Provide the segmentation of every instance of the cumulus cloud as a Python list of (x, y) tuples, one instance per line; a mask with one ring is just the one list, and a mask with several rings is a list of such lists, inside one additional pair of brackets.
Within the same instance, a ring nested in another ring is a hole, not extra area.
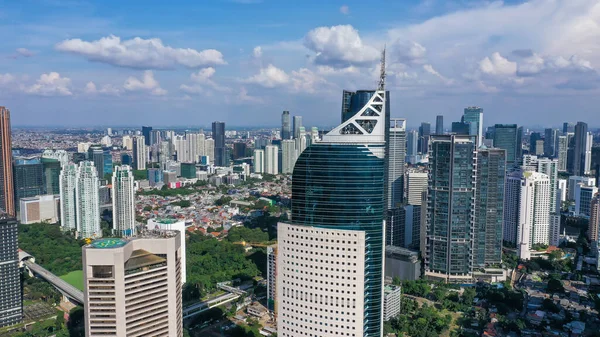
[(89, 82), (88, 82), (84, 88), (84, 93), (92, 95), (100, 94), (109, 95), (118, 95), (120, 94), (120, 90), (110, 85), (104, 85), (100, 88), (98, 89), (95, 83), (91, 81)]
[(261, 98), (249, 95), (247, 90), (245, 87), (241, 87), (239, 93), (236, 97), (239, 102), (259, 103), (263, 103), (264, 102)]
[(358, 74), (360, 73), (360, 69), (356, 67), (352, 66), (347, 67), (343, 68), (336, 68), (329, 66), (317, 66), (317, 72), (322, 75), (326, 76), (331, 75), (341, 75), (354, 74)]
[(164, 95), (168, 92), (161, 88), (158, 82), (154, 77), (154, 73), (150, 70), (144, 71), (144, 72), (141, 80), (135, 77), (129, 77), (124, 84), (124, 90), (132, 92), (148, 92), (156, 96), (160, 96)]
[(539, 54), (534, 53), (518, 64), (518, 72), (519, 76), (532, 76), (544, 72), (553, 72), (566, 71), (583, 72), (594, 71), (594, 69), (589, 61), (583, 59), (577, 55), (573, 55), (567, 59), (561, 56), (556, 57), (539, 55)]
[(389, 53), (391, 57), (391, 62), (398, 62), (408, 64), (423, 64), (426, 60), (426, 48), (417, 42), (398, 39), (392, 43), (389, 48)]
[(15, 79), (15, 77), (11, 74), (7, 73), (5, 74), (0, 74), (0, 85), (5, 85), (10, 83), (14, 81)]
[(47, 74), (42, 74), (35, 84), (29, 86), (25, 86), (23, 89), (24, 92), (29, 94), (43, 96), (68, 96), (72, 95), (71, 88), (70, 90), (71, 82), (70, 78), (62, 77), (59, 73), (55, 72), (51, 72)]
[(291, 76), (291, 87), (293, 91), (297, 92), (301, 92), (312, 93), (316, 92), (319, 86), (327, 83), (325, 79), (319, 76), (310, 70), (306, 68), (302, 68), (296, 71), (292, 71)]
[(95, 41), (84, 41), (80, 39), (71, 39), (62, 41), (55, 46), (57, 50), (82, 56), (90, 61), (106, 63), (112, 65), (140, 69), (167, 69), (179, 66), (194, 68), (210, 65), (218, 65), (225, 64), (222, 53), (214, 49), (209, 49), (200, 51), (189, 48), (174, 48), (163, 44), (159, 38), (145, 39), (137, 37), (129, 40), (122, 40), (117, 36), (111, 35)]
[(17, 48), (16, 51), (17, 55), (23, 57), (30, 57), (34, 55), (34, 53), (26, 48)]
[(182, 91), (193, 94), (199, 94), (203, 93), (210, 94), (211, 92), (207, 90), (207, 88), (225, 92), (230, 91), (229, 88), (218, 85), (212, 78), (217, 71), (212, 67), (208, 67), (199, 70), (199, 71), (191, 74), (190, 77), (193, 82), (191, 85), (183, 84), (179, 87)]
[(449, 79), (442, 75), (436, 70), (434, 69), (432, 65), (428, 64), (424, 64), (426, 65), (423, 65), (423, 69), (428, 73), (442, 80), (444, 83), (449, 85), (453, 83), (453, 79)]
[(363, 42), (357, 30), (350, 25), (339, 25), (330, 27), (319, 27), (308, 32), (304, 39), (304, 46), (315, 53), (314, 62), (319, 65), (327, 65), (338, 68), (352, 66), (365, 66), (371, 64), (379, 59), (380, 53), (377, 49)]
[(344, 5), (340, 7), (340, 10), (339, 8), (341, 14), (348, 15), (350, 14), (350, 11), (349, 6), (345, 5)]
[(257, 84), (264, 87), (269, 88), (273, 88), (280, 85), (287, 84), (290, 80), (289, 75), (284, 71), (270, 64), (265, 68), (261, 68), (259, 73), (242, 81), (244, 82)]
[(494, 52), (491, 57), (486, 57), (479, 62), (479, 69), (482, 73), (490, 75), (511, 76), (516, 75), (517, 67), (517, 63), (509, 61), (509, 60), (502, 56), (498, 52)]
[(255, 58), (259, 58), (263, 56), (262, 47), (260, 46), (258, 46), (253, 49), (253, 55)]

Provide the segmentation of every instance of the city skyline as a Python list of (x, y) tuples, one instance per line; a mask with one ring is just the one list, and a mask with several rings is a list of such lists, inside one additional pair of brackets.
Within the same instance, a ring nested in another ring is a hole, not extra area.
[[(175, 4), (155, 4), (151, 11), (141, 12), (111, 2), (101, 4), (90, 2), (69, 6), (60, 1), (35, 2), (30, 11), (22, 12), (18, 4), (4, 6), (0, 15), (8, 19), (0, 27), (0, 32), (10, 33), (0, 57), (0, 100), (13, 111), (13, 125), (81, 125), (140, 124), (151, 118), (156, 125), (190, 124), (209, 125), (215, 111), (219, 111), (218, 119), (230, 125), (276, 125), (282, 110), (303, 116), (303, 125), (336, 125), (339, 101), (335, 93), (345, 90), (370, 89), (376, 83), (378, 50), (388, 45), (388, 89), (391, 93), (391, 116), (406, 118), (410, 128), (420, 121), (434, 122), (438, 114), (457, 121), (465, 106), (482, 106), (486, 112), (485, 125), (506, 124), (518, 118), (521, 126), (545, 123), (558, 125), (566, 112), (574, 120), (591, 120), (598, 104), (598, 65), (600, 53), (594, 42), (599, 32), (595, 27), (582, 32), (577, 23), (597, 21), (597, 2), (589, 0), (572, 3), (546, 0), (439, 4), (435, 1), (409, 1), (386, 4), (385, 9), (372, 9), (368, 4), (354, 1), (327, 3), (307, 1), (300, 10), (290, 10), (290, 5), (267, 1), (233, 1), (194, 2), (180, 1)], [(484, 28), (472, 32), (472, 24)], [(230, 17), (242, 18), (231, 25)]]

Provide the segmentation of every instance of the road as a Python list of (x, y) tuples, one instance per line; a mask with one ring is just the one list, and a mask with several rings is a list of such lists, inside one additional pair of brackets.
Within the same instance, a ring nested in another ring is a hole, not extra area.
[(23, 263), (34, 273), (38, 275), (45, 280), (50, 283), (65, 295), (79, 304), (84, 305), (84, 296), (83, 292), (66, 282), (44, 268), (37, 264), (29, 260)]

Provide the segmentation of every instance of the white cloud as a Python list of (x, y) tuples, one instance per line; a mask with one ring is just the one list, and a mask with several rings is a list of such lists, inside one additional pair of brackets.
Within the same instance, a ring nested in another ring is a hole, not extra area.
[(110, 85), (103, 85), (99, 90), (97, 87), (95, 83), (91, 81), (89, 82), (88, 82), (84, 88), (84, 93), (92, 95), (98, 94), (111, 95), (118, 95), (120, 94), (120, 90)]
[(15, 79), (16, 78), (12, 75), (8, 73), (4, 74), (0, 74), (0, 85), (5, 85), (10, 83), (14, 81)]
[(417, 42), (398, 39), (396, 41), (392, 42), (389, 48), (390, 61), (395, 62), (405, 63), (412, 64), (423, 64), (426, 59), (426, 48)]
[(548, 56), (544, 56), (534, 53), (518, 64), (518, 74), (521, 76), (530, 76), (545, 72), (571, 71), (580, 72), (594, 71), (594, 69), (589, 61), (581, 58), (577, 55), (573, 55), (567, 59), (561, 56), (557, 57)]
[(18, 48), (17, 47), (16, 52), (18, 55), (19, 56), (26, 57), (30, 57), (34, 55), (34, 53), (26, 48)]
[(255, 58), (259, 58), (263, 56), (262, 47), (260, 46), (258, 46), (253, 49), (253, 55)]
[(153, 71), (147, 70), (143, 72), (143, 76), (141, 80), (135, 77), (129, 77), (126, 81), (124, 85), (125, 90), (133, 92), (138, 91), (144, 92), (149, 92), (153, 95), (158, 96), (164, 95), (168, 92), (161, 88), (158, 82), (154, 77)]
[(90, 42), (79, 39), (64, 40), (56, 45), (57, 50), (83, 56), (90, 61), (106, 63), (111, 65), (142, 69), (164, 69), (173, 68), (178, 65), (191, 68), (213, 65), (225, 64), (222, 53), (214, 49), (209, 49), (200, 51), (189, 48), (175, 48), (163, 45), (162, 41), (158, 38), (144, 39), (138, 37), (128, 40), (122, 40), (117, 36), (111, 35), (95, 41)]
[(289, 75), (282, 70), (270, 64), (265, 68), (261, 68), (259, 73), (247, 79), (243, 80), (243, 82), (257, 84), (267, 88), (271, 88), (282, 85), (287, 84), (290, 80)]
[(258, 103), (262, 103), (264, 102), (261, 98), (249, 95), (247, 90), (245, 87), (241, 87), (240, 90), (239, 94), (237, 96), (237, 100), (241, 102)]
[(192, 94), (211, 94), (211, 91), (206, 88), (217, 90), (216, 91), (228, 92), (231, 90), (226, 87), (218, 85), (212, 78), (216, 72), (215, 68), (208, 67), (199, 70), (199, 71), (191, 74), (190, 77), (194, 84), (191, 85), (183, 84), (179, 87), (183, 91)]
[(312, 72), (312, 71), (306, 68), (302, 68), (297, 71), (292, 71), (291, 76), (291, 82), (292, 90), (296, 92), (301, 92), (312, 93), (316, 92), (319, 86), (327, 83), (326, 80)]
[(357, 30), (350, 25), (340, 25), (329, 27), (320, 27), (312, 30), (304, 37), (304, 46), (315, 53), (314, 62), (320, 65), (327, 65), (335, 67), (362, 66), (368, 65), (378, 60), (380, 55), (379, 51), (372, 46), (364, 44)]
[(479, 62), (479, 69), (482, 73), (490, 75), (509, 76), (516, 75), (517, 67), (517, 62), (512, 62), (502, 56), (498, 52), (494, 52), (491, 57), (486, 57)]
[(350, 11), (349, 6), (345, 5), (341, 6), (339, 10), (341, 11), (339, 12), (345, 15), (349, 15), (350, 13)]
[(434, 69), (432, 65), (428, 64), (424, 64), (426, 65), (423, 65), (423, 69), (428, 73), (437, 77), (442, 80), (445, 84), (449, 85), (454, 83), (455, 82), (451, 79), (449, 79), (442, 75), (436, 70)]
[(52, 72), (47, 74), (42, 74), (35, 84), (23, 87), (23, 91), (29, 94), (37, 95), (42, 96), (68, 96), (73, 95), (70, 88), (71, 84), (71, 80), (69, 78), (63, 77), (57, 72)]
[(333, 75), (335, 75), (360, 74), (360, 69), (356, 67), (352, 66), (347, 67), (343, 68), (336, 68), (329, 66), (317, 66), (317, 72), (322, 75), (326, 76)]

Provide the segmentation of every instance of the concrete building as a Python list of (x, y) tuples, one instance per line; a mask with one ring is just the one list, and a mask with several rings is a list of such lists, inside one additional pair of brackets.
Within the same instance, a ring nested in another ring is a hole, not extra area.
[(406, 153), (406, 120), (399, 118), (391, 118), (390, 123), (388, 143), (388, 148), (387, 203), (387, 210), (398, 207), (403, 202), (404, 186), (405, 161)]
[(384, 321), (388, 321), (393, 318), (400, 314), (401, 308), (401, 286), (387, 285), (384, 288), (384, 304), (383, 309)]
[(12, 165), (12, 139), (11, 134), (10, 111), (3, 106), (0, 106), (0, 209), (12, 217), (16, 216), (16, 208), (14, 194), (13, 168)]
[(134, 178), (131, 168), (128, 166), (125, 165), (121, 166), (116, 166), (112, 178), (112, 186), (113, 196), (112, 200), (113, 222), (113, 232), (119, 236), (125, 236), (127, 237), (136, 235), (136, 224)]
[(407, 204), (412, 205), (416, 205), (420, 206), (421, 204), (422, 192), (427, 190), (428, 180), (428, 174), (424, 172), (408, 172), (406, 176), (407, 184)]
[(579, 184), (582, 184), (584, 186), (595, 186), (596, 184), (596, 179), (592, 177), (576, 176), (570, 176), (568, 180), (568, 200), (575, 200), (576, 196), (576, 191), (577, 187), (575, 187)]
[(264, 173), (265, 171), (265, 150), (257, 149), (255, 149), (254, 152), (253, 159), (254, 173)]
[(61, 227), (63, 231), (71, 231), (77, 229), (77, 220), (76, 213), (77, 206), (76, 195), (77, 177), (78, 165), (73, 163), (69, 163), (64, 166), (59, 176), (60, 184), (60, 205)]
[(215, 143), (214, 139), (210, 138), (209, 138), (205, 140), (205, 148), (204, 152), (207, 157), (208, 157), (210, 165), (215, 163), (214, 153), (215, 151)]
[(85, 325), (86, 337), (101, 336), (126, 336), (131, 337), (154, 336), (183, 336), (182, 289), (181, 277), (182, 265), (181, 257), (183, 253), (181, 246), (182, 238), (178, 231), (158, 231), (144, 234), (131, 239), (106, 239), (96, 240), (83, 248), (84, 291), (85, 307)]
[(294, 140), (287, 139), (283, 139), (281, 143), (282, 149), (282, 174), (292, 174), (293, 170), (297, 157), (296, 145)]
[(186, 245), (185, 241), (186, 225), (184, 221), (179, 221), (172, 219), (158, 219), (149, 219), (146, 225), (146, 229), (152, 231), (152, 230), (169, 231), (176, 231), (180, 233), (182, 238), (181, 243), (181, 248), (182, 252), (181, 256), (182, 268), (182, 273), (181, 280), (184, 284), (187, 280), (186, 257)]
[(134, 136), (133, 141), (133, 169), (138, 170), (145, 170), (147, 161), (147, 151), (145, 143), (145, 139), (144, 136)]
[(98, 238), (102, 237), (102, 232), (100, 226), (100, 212), (99, 181), (94, 163), (90, 161), (83, 161), (77, 169), (75, 192), (76, 208), (77, 230), (77, 238)]
[(600, 194), (596, 194), (591, 202), (590, 209), (590, 217), (588, 231), (588, 237), (590, 242), (594, 243), (598, 246), (599, 237), (600, 221)]
[[(21, 284), (21, 275), (19, 270), (18, 247), (18, 225), (15, 219), (4, 214), (0, 215), (0, 327), (12, 325), (22, 322), (23, 318), (23, 310)], [(0, 118), (1, 116), (1, 110), (4, 107), (0, 107)]]
[(595, 186), (588, 186), (583, 183), (579, 183), (575, 185), (575, 206), (573, 216), (590, 217), (591, 213), (591, 203), (593, 198), (598, 192), (598, 188)]
[(58, 222), (60, 220), (59, 216), (60, 212), (60, 195), (39, 195), (41, 196), (29, 197), (20, 199), (20, 224), (45, 223), (49, 223), (53, 224)]
[[(265, 148), (264, 173), (275, 175), (278, 174), (278, 147), (275, 145), (267, 145)], [(259, 172), (254, 171), (257, 173)]]
[(399, 247), (387, 246), (385, 248), (385, 277), (391, 279), (397, 277), (402, 280), (416, 280), (420, 278), (421, 274), (421, 262), (418, 251), (408, 249)]
[(131, 136), (127, 135), (126, 135), (122, 137), (122, 147), (127, 150), (132, 151), (133, 149), (133, 140)]
[(276, 300), (277, 302), (277, 262), (278, 250), (276, 244), (267, 247), (267, 308), (270, 310), (275, 312), (277, 307)]
[(302, 116), (293, 116), (293, 138), (296, 139), (300, 138), (302, 134), (300, 128), (303, 127), (302, 122)]
[(557, 137), (557, 147), (556, 151), (557, 155), (556, 157), (558, 161), (558, 167), (560, 172), (566, 172), (567, 170), (568, 148), (568, 136), (563, 135)]

